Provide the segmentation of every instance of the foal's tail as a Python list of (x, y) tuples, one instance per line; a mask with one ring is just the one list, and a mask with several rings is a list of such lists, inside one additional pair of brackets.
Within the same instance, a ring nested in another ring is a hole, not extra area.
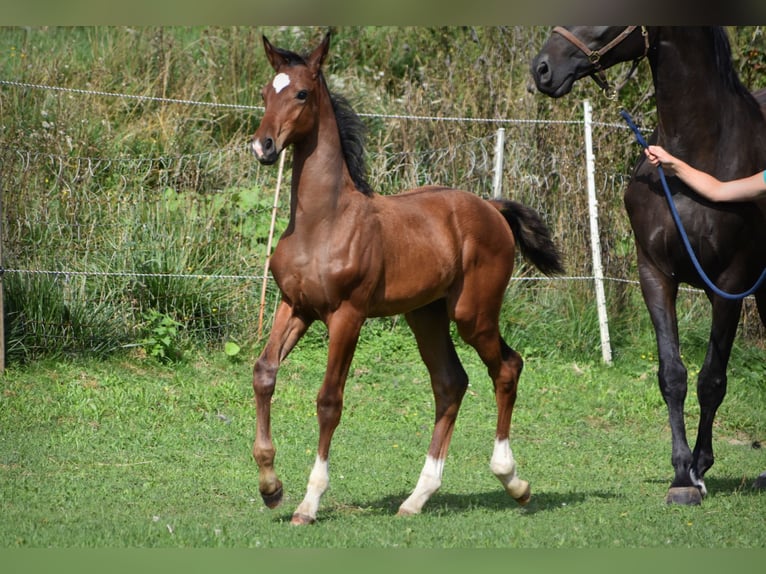
[(499, 199), (491, 199), (490, 201), (506, 219), (523, 256), (536, 266), (545, 275), (553, 275), (562, 274), (564, 270), (559, 250), (552, 240), (550, 231), (536, 211), (515, 201)]

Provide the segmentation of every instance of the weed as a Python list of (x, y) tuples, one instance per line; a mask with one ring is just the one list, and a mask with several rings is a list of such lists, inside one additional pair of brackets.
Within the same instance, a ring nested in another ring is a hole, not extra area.
[(149, 335), (141, 340), (140, 343), (147, 355), (156, 359), (162, 364), (177, 362), (183, 358), (183, 351), (180, 345), (179, 336), (179, 328), (182, 324), (171, 317), (156, 310), (151, 310), (144, 316), (148, 325)]

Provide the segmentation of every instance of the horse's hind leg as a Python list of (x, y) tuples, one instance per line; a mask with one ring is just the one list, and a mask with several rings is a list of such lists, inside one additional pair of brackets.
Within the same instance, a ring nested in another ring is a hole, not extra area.
[(766, 286), (763, 286), (755, 295), (756, 303), (760, 319), (764, 327), (766, 327)]
[(518, 380), (523, 367), (523, 359), (500, 338), (503, 358), (500, 377), (494, 379), (496, 400), (498, 409), (498, 417), (494, 449), (490, 465), (491, 470), (503, 485), (506, 490), (519, 504), (524, 505), (529, 502), (531, 495), (531, 490), (528, 482), (519, 478), (516, 472), (516, 465), (511, 451), (509, 437), (512, 412), (515, 404)]
[(520, 355), (506, 344), (499, 333), (497, 320), (488, 319), (498, 316), (499, 312), (473, 314), (469, 320), (461, 320), (459, 312), (456, 317), (459, 333), (464, 340), (475, 348), (484, 363), (493, 382), (498, 413), (493, 454), (490, 463), (491, 470), (503, 485), (507, 493), (515, 499), (519, 504), (524, 505), (530, 500), (531, 492), (528, 482), (518, 477), (509, 439), (512, 414), (516, 399), (518, 382), (523, 366), (523, 361)]
[[(766, 287), (762, 287), (755, 295), (759, 315), (763, 325), (766, 327)], [(762, 490), (766, 490), (766, 470), (757, 477), (752, 486), (756, 489)]]
[(716, 296), (712, 301), (713, 313), (711, 331), (706, 357), (699, 374), (697, 384), (697, 393), (700, 406), (700, 418), (697, 438), (693, 453), (692, 479), (697, 482), (703, 496), (707, 493), (703, 479), (705, 473), (714, 463), (712, 436), (714, 420), (717, 410), (723, 401), (727, 390), (727, 367), (741, 312), (742, 300), (727, 300)]
[(439, 300), (429, 305), (406, 314), (405, 317), (416, 338), (421, 356), (429, 371), (435, 402), (435, 423), (431, 441), (425, 463), (414, 491), (401, 505), (398, 512), (399, 516), (419, 513), (428, 499), (441, 485), (443, 468), (457, 415), (468, 384), (468, 378), (459, 360), (449, 333), (449, 321), (444, 300)]

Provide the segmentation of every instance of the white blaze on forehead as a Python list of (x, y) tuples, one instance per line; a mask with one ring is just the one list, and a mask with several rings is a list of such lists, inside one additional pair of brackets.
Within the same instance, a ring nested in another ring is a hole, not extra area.
[(278, 73), (274, 78), (272, 84), (274, 89), (278, 94), (283, 89), (290, 84), (290, 80), (289, 76), (285, 73)]

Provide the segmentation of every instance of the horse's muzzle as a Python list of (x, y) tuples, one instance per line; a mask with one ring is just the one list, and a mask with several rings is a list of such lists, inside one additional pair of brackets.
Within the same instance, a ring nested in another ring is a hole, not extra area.
[(534, 58), (530, 68), (531, 75), (538, 91), (553, 98), (559, 98), (567, 94), (571, 91), (574, 80), (574, 76), (570, 74), (562, 77), (558, 77), (554, 70), (549, 58), (548, 54), (541, 54)]
[(264, 165), (270, 165), (275, 163), (278, 158), (279, 154), (273, 139), (271, 138), (265, 138), (262, 140), (254, 138), (251, 144), (251, 148), (257, 160)]

